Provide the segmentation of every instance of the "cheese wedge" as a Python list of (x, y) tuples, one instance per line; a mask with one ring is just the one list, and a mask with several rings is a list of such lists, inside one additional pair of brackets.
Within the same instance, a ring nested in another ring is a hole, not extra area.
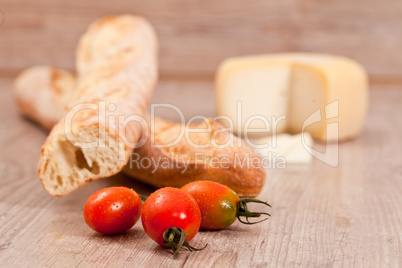
[(215, 90), (217, 113), (222, 123), (236, 134), (253, 136), (282, 133), (288, 133), (295, 134), (303, 132), (310, 133), (314, 139), (324, 141), (335, 141), (348, 139), (356, 137), (362, 129), (366, 116), (368, 104), (368, 83), (367, 75), (363, 67), (351, 59), (331, 55), (308, 53), (284, 53), (226, 59), (220, 66), (217, 72)]

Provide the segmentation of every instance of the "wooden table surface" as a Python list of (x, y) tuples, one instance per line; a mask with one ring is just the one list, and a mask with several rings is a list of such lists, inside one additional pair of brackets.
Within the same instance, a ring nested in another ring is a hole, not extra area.
[[(237, 222), (225, 230), (210, 232), (200, 232), (193, 241), (193, 245), (198, 247), (208, 243), (208, 247), (202, 252), (191, 253), (184, 250), (175, 261), (170, 251), (159, 246), (146, 236), (140, 222), (124, 235), (104, 236), (94, 232), (85, 225), (82, 215), (83, 206), (87, 197), (96, 190), (113, 185), (127, 185), (142, 193), (150, 193), (152, 189), (121, 175), (96, 181), (63, 198), (51, 198), (42, 188), (38, 180), (36, 170), (42, 144), (47, 134), (17, 114), (11, 94), (12, 79), (0, 79), (0, 267), (118, 267), (122, 266), (141, 267), (215, 266), (220, 267), (329, 267), (368, 267), (402, 267), (402, 89), (395, 86), (371, 88), (371, 105), (368, 119), (364, 132), (358, 139), (340, 144), (339, 151), (339, 167), (333, 168), (315, 159), (310, 165), (288, 165), (286, 169), (269, 170), (266, 184), (259, 198), (267, 200), (273, 205), (271, 219), (255, 226), (246, 226)], [(213, 90), (212, 84), (205, 82), (177, 82), (161, 82), (154, 96), (154, 101), (162, 101), (179, 105), (188, 117), (197, 114), (214, 116)], [(166, 116), (174, 118), (173, 113)], [(197, 103), (188, 100), (197, 99)]]

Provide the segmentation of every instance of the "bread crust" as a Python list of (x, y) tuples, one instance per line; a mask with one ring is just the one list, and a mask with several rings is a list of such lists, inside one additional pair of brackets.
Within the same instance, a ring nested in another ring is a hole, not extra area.
[(23, 71), (16, 79), (14, 83), (13, 91), (17, 106), (20, 112), (27, 117), (37, 123), (45, 129), (50, 130), (60, 119), (65, 111), (68, 102), (71, 98), (76, 82), (75, 76), (67, 71), (55, 68), (51, 66), (34, 66)]

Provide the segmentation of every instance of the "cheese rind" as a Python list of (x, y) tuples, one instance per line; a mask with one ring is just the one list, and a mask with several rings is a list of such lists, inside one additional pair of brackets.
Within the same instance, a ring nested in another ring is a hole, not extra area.
[[(363, 127), (368, 105), (368, 86), (366, 73), (362, 66), (351, 59), (331, 55), (308, 53), (285, 53), (235, 58), (225, 60), (218, 69), (216, 79), (216, 103), (218, 116), (228, 116), (233, 121), (233, 132), (239, 135), (250, 134), (245, 128), (261, 129), (265, 127), (265, 131), (251, 131), (251, 135), (272, 134), (288, 132), (295, 134), (304, 131), (310, 133), (314, 139), (324, 141), (333, 141), (349, 139), (358, 135)], [(338, 127), (333, 129), (326, 126), (332, 123), (336, 123)], [(275, 120), (285, 118), (275, 125)], [(262, 118), (266, 119), (264, 124)]]

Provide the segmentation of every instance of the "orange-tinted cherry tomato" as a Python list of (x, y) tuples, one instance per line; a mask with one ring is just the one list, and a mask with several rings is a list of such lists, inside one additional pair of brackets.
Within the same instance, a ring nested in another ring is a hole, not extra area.
[[(249, 222), (247, 218), (254, 217), (258, 217), (262, 215), (271, 216), (267, 213), (263, 212), (250, 212), (247, 208), (247, 203), (253, 202), (256, 203), (261, 203), (265, 205), (270, 206), (269, 204), (260, 200), (252, 198), (248, 198), (240, 199), (238, 195), (230, 188), (222, 184), (216, 182), (204, 180), (205, 181), (197, 181), (186, 184), (181, 189), (194, 197), (200, 208), (202, 216), (200, 228), (212, 230), (215, 229), (222, 229), (229, 226), (238, 218), (243, 223), (248, 224), (252, 224), (260, 222)], [(240, 217), (245, 217), (247, 221), (243, 221)]]

